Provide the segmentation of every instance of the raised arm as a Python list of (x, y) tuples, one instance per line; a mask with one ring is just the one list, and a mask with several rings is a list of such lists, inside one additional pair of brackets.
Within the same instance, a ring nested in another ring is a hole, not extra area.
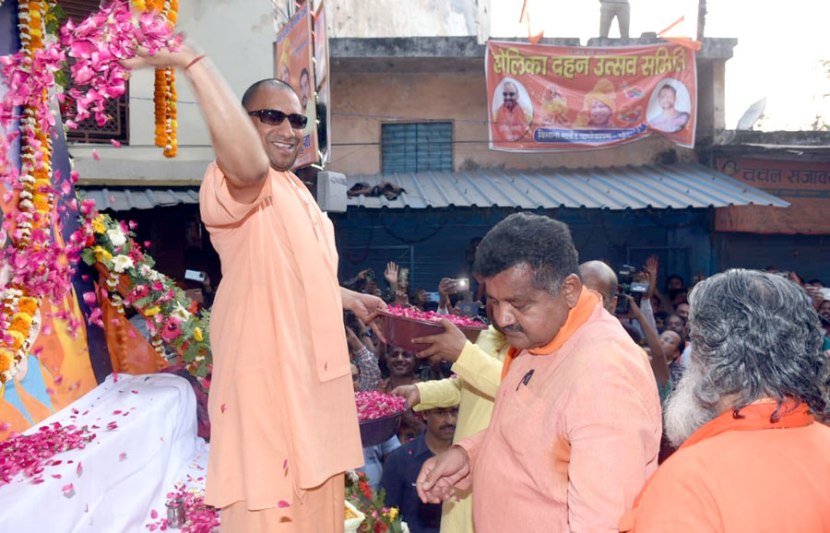
[(669, 381), (669, 372), (658, 332), (646, 318), (633, 297), (626, 295), (624, 297), (628, 298), (633, 316), (640, 324), (649, 347), (651, 351), (650, 364), (656, 380), (660, 388), (666, 387)]
[(184, 73), (192, 88), (209, 131), (218, 166), (232, 186), (231, 193), (240, 200), (238, 191), (260, 187), (268, 173), (269, 162), (260, 138), (251, 120), (221, 75), (208, 57), (198, 53), (186, 43), (177, 52), (161, 51), (152, 56), (140, 51), (138, 57), (125, 61), (124, 65), (131, 69), (146, 67), (174, 67)]

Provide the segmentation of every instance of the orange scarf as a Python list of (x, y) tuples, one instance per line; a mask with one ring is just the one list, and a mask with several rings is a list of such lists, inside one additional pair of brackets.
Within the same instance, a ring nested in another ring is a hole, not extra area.
[[(569, 313), (566, 321), (549, 343), (543, 346), (527, 350), (532, 356), (543, 356), (552, 354), (557, 350), (586, 322), (601, 300), (600, 295), (596, 292), (583, 287), (576, 305)], [(503, 367), (502, 380), (507, 374), (510, 366), (512, 362), (522, 351), (511, 346), (505, 359)]]
[(727, 431), (745, 431), (765, 429), (777, 429), (803, 427), (812, 424), (815, 420), (807, 405), (803, 403), (798, 403), (792, 399), (788, 399), (783, 402), (779, 411), (779, 419), (774, 423), (770, 419), (777, 406), (777, 402), (771, 401), (751, 404), (741, 409), (736, 419), (731, 409), (702, 426), (681, 445), (680, 450)]
[[(803, 427), (812, 424), (815, 420), (807, 405), (803, 403), (798, 403), (793, 399), (787, 399), (782, 403), (779, 413), (779, 418), (777, 422), (771, 422), (771, 416), (778, 404), (774, 401), (766, 401), (751, 404), (741, 409), (736, 419), (733, 410), (727, 411), (702, 426), (696, 431), (682, 444), (679, 449), (687, 448), (707, 439), (728, 431), (746, 431), (770, 429), (779, 429)], [(638, 507), (643, 495), (647, 490), (654, 477), (651, 477), (646, 483), (636, 498), (632, 508), (620, 519), (619, 526), (621, 532), (629, 532), (634, 530)]]

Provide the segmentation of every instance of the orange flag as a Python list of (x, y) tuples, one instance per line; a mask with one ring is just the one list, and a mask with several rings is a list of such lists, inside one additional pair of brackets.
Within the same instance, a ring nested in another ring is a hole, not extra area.
[[(523, 0), (523, 4), (519, 21), (521, 23), (526, 23), (528, 28), (528, 39), (531, 44), (537, 44), (544, 37), (544, 18), (538, 9), (538, 0)], [(531, 9), (535, 16), (531, 18)]]
[(658, 33), (658, 37), (670, 42), (698, 51), (702, 45), (697, 39), (698, 35), (698, 0), (676, 0), (672, 5), (672, 10), (677, 14), (676, 18), (661, 31)]

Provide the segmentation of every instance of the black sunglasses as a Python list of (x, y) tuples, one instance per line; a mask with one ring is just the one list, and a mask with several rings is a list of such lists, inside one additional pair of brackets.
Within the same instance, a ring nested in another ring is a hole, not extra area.
[(269, 125), (280, 125), (287, 118), (292, 128), (297, 129), (303, 129), (307, 126), (308, 118), (305, 116), (297, 113), (287, 114), (282, 111), (273, 109), (264, 109), (260, 110), (247, 112), (249, 115), (258, 117), (262, 123)]

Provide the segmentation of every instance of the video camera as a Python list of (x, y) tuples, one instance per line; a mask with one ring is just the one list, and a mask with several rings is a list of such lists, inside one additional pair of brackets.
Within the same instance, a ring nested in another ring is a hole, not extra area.
[(642, 297), (648, 290), (649, 284), (634, 281), (634, 276), (637, 271), (636, 268), (630, 265), (623, 265), (617, 273), (618, 278), (617, 295), (617, 306), (614, 312), (618, 315), (625, 315), (629, 313), (630, 309), (629, 300), (625, 296), (632, 296), (639, 306), (642, 298)]

